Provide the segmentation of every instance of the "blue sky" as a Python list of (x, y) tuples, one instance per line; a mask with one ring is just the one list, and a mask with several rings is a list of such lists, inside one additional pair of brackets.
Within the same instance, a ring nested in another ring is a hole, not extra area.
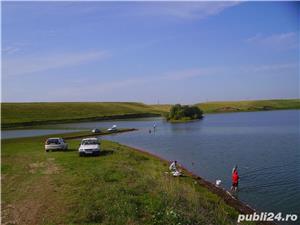
[(207, 101), (283, 98), (299, 98), (299, 33), (300, 3), (294, 2), (112, 2), (3, 2), (2, 7), (2, 101), (7, 102), (56, 101), (135, 101), (149, 103), (182, 103), (190, 104)]

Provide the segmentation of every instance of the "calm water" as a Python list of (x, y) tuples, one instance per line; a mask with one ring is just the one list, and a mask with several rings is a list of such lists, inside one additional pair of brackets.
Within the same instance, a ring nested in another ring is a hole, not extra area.
[(61, 129), (24, 129), (22, 130), (6, 130), (1, 132), (1, 138), (4, 139), (14, 138), (27, 137), (38, 136), (54, 134), (59, 134), (72, 132), (79, 131), (77, 130), (73, 130), (67, 129), (69, 130)]
[[(96, 122), (59, 125), (55, 128), (65, 127), (69, 129), (107, 127), (116, 124), (120, 127), (138, 128), (139, 131), (109, 136), (104, 138), (125, 144), (144, 149), (170, 160), (176, 160), (195, 173), (213, 182), (217, 179), (221, 179), (225, 188), (230, 188), (231, 178), (231, 170), (234, 165), (238, 164), (240, 176), (240, 191), (237, 197), (260, 210), (287, 213), (300, 213), (300, 149), (299, 110), (288, 110), (286, 111), (275, 111), (206, 115), (202, 121), (180, 124), (169, 124), (158, 118), (154, 118), (143, 120), (108, 122)], [(149, 129), (156, 123), (156, 132), (149, 134)]]

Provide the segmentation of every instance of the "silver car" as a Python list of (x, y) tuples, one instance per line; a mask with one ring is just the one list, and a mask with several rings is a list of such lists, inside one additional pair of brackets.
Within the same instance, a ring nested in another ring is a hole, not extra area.
[(54, 150), (67, 150), (68, 148), (68, 144), (63, 140), (65, 139), (59, 138), (50, 138), (46, 140), (45, 144), (45, 148), (46, 152), (47, 152)]

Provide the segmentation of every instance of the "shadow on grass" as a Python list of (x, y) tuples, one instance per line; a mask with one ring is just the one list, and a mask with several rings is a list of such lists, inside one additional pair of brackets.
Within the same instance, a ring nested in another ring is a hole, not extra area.
[[(111, 155), (115, 152), (112, 150), (101, 150), (99, 154), (98, 155), (92, 154), (89, 155), (89, 154), (84, 155), (84, 157), (90, 157), (105, 156)], [(66, 150), (52, 150), (46, 153), (57, 152), (65, 153), (72, 152), (78, 152), (78, 149), (70, 149)]]
[(74, 152), (79, 150), (77, 149), (69, 149), (65, 150), (57, 149), (52, 149), (54, 150), (50, 150), (46, 153), (57, 152)]
[(115, 152), (112, 150), (102, 150), (101, 152), (100, 150), (100, 155), (98, 156), (105, 156), (113, 154)]
[(99, 154), (86, 154), (81, 156), (84, 157), (99, 157), (111, 155), (115, 152), (112, 150), (101, 150)]

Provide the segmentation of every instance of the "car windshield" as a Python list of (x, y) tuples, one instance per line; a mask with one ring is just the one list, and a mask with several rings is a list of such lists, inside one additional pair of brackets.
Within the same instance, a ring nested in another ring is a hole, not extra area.
[(82, 140), (82, 145), (96, 145), (100, 143), (96, 140), (84, 140), (83, 142)]
[(48, 146), (50, 144), (60, 144), (60, 141), (57, 139), (48, 139), (47, 142)]

